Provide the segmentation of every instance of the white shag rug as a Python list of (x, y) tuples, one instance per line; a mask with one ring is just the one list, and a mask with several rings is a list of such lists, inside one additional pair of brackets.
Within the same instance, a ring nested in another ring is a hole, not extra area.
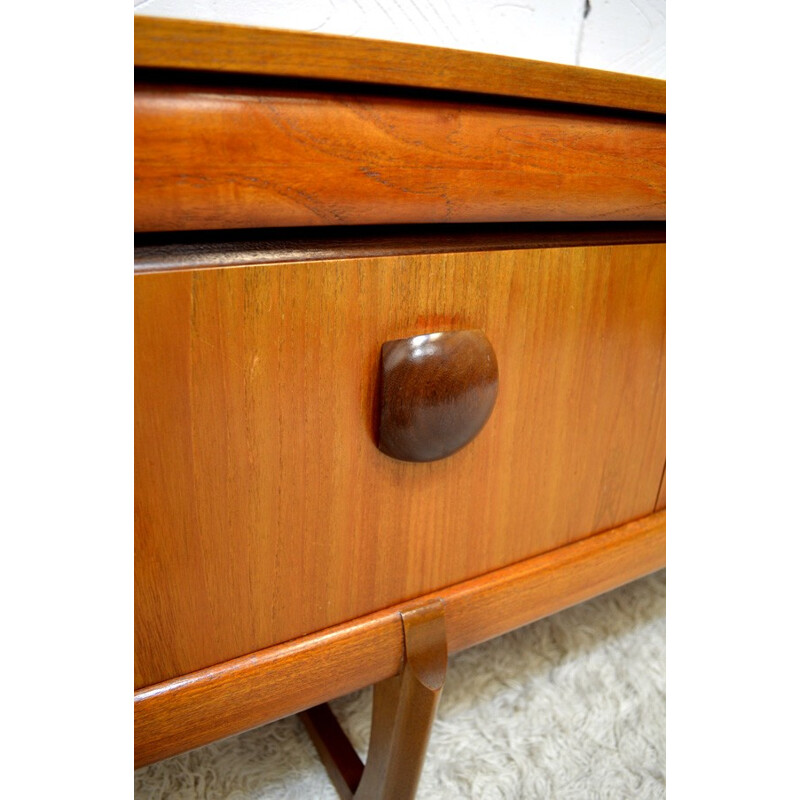
[[(665, 797), (665, 615), (666, 571), (662, 571), (452, 657), (418, 791), (419, 800), (470, 798), (477, 800), (540, 800), (649, 799)], [(333, 800), (337, 797), (298, 718), (292, 717), (135, 771), (135, 800), (245, 800), (268, 799)], [(363, 760), (369, 738), (371, 689), (365, 689), (330, 704)]]

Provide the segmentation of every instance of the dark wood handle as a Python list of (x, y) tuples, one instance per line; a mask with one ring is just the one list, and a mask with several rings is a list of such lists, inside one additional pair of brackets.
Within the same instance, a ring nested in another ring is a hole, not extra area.
[(481, 430), (492, 412), (498, 392), (498, 364), (493, 348), (482, 330), (431, 333), (383, 343), (381, 355), (381, 378), (378, 446), (381, 451), (394, 458), (407, 461), (426, 462), (446, 457), (468, 444)]

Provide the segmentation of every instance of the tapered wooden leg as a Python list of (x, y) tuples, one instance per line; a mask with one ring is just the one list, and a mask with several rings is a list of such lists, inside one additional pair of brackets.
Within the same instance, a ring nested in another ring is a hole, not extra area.
[(342, 800), (412, 800), (415, 795), (424, 760), (428, 740), (446, 673), (447, 653), (443, 602), (437, 600), (428, 604), (410, 608), (401, 613), (405, 642), (405, 662), (400, 674), (374, 686), (372, 724), (367, 762), (361, 775), (358, 771), (360, 761), (332, 713), (325, 705), (303, 713), (302, 718)]

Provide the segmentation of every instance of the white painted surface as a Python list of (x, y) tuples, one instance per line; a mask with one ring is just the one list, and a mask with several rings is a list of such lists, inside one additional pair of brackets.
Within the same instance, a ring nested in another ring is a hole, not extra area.
[(666, 33), (665, 0), (593, 0), (592, 8), (585, 22), (580, 50), (579, 65), (666, 79)]
[(358, 36), (366, 38), (406, 42), (505, 55), (665, 78), (665, 0), (593, 0), (586, 16), (586, 0), (161, 0), (134, 0), (135, 12), (149, 15)]

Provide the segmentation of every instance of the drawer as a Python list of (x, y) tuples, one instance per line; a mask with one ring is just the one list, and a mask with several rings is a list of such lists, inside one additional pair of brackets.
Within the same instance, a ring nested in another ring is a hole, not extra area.
[(135, 230), (140, 232), (297, 226), (544, 221), (664, 220), (665, 216), (665, 127), (661, 119), (595, 110), (570, 111), (546, 105), (470, 98), (412, 97), (389, 93), (280, 89), (271, 84), (206, 86), (198, 77), (192, 85), (139, 81), (135, 94)]
[[(355, 258), (139, 274), (135, 279), (136, 611), (136, 687), (146, 686), (304, 635), (499, 568), (653, 512), (665, 464), (665, 250), (661, 243)], [(497, 402), (488, 422), (471, 444), (443, 460), (427, 463), (398, 462), (376, 449), (374, 428), (381, 343), (433, 331), (482, 329), (495, 349), (500, 374)]]

